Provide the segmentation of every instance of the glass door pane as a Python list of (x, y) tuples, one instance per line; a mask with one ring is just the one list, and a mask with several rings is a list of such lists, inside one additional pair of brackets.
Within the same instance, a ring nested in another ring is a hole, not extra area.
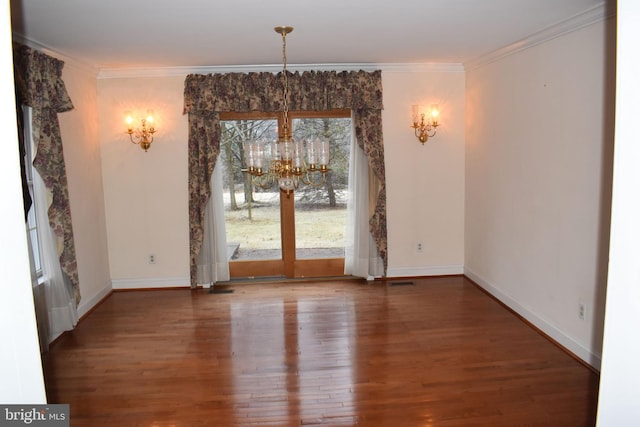
[(330, 171), (323, 176), (319, 172), (311, 173), (306, 177), (311, 184), (307, 185), (301, 184), (295, 193), (295, 233), (296, 259), (344, 258), (346, 222), (346, 196), (348, 181), (348, 164), (351, 139), (351, 118), (326, 118), (296, 118), (292, 120), (293, 135), (294, 139), (304, 141), (306, 147), (307, 142), (319, 139), (328, 139), (330, 148)]
[(277, 118), (271, 119), (221, 120), (221, 147), (219, 163), (223, 166), (223, 180), (225, 207), (225, 215), (229, 261), (271, 260), (282, 259), (280, 213), (280, 193), (278, 187), (263, 189), (253, 184), (251, 176), (243, 171), (245, 164), (244, 143), (249, 140), (276, 140), (278, 127)]

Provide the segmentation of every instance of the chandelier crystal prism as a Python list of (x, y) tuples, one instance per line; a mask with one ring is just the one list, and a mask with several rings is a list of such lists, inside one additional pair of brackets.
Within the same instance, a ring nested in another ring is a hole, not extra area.
[(293, 27), (287, 26), (280, 26), (273, 29), (282, 36), (282, 47), (283, 69), (282, 73), (283, 95), (283, 126), (277, 141), (270, 142), (262, 140), (249, 140), (244, 142), (245, 162), (247, 166), (246, 170), (252, 177), (253, 184), (261, 188), (266, 189), (273, 187), (276, 183), (281, 190), (288, 194), (298, 188), (301, 183), (312, 186), (320, 186), (325, 183), (330, 156), (328, 139), (318, 138), (306, 141), (306, 146), (300, 141), (292, 138), (292, 129), (289, 119), (289, 92), (287, 72), (286, 36), (293, 31)]

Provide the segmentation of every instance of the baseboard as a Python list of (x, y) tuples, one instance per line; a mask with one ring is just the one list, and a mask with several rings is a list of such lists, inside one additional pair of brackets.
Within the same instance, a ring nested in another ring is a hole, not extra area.
[(576, 341), (557, 327), (535, 313), (526, 308), (509, 296), (504, 293), (467, 267), (464, 267), (464, 275), (474, 282), (483, 289), (512, 310), (559, 345), (596, 370), (600, 372), (601, 361), (601, 357), (585, 347)]
[(190, 279), (187, 277), (175, 277), (171, 278), (149, 278), (127, 279), (113, 279), (111, 282), (113, 290), (122, 289), (156, 289), (163, 288), (190, 287)]
[(83, 317), (88, 313), (99, 303), (111, 293), (112, 290), (110, 282), (106, 284), (95, 294), (88, 299), (82, 298), (77, 309), (79, 319)]
[(461, 265), (448, 265), (446, 266), (439, 266), (417, 267), (395, 268), (391, 267), (387, 269), (387, 277), (408, 277), (431, 276), (460, 275), (464, 273), (464, 267)]

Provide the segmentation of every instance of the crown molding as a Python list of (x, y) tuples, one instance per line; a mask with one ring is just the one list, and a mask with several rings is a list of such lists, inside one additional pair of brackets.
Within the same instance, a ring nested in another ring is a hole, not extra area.
[[(190, 74), (244, 73), (255, 72), (267, 72), (276, 73), (282, 70), (282, 64), (244, 65), (212, 66), (190, 66), (123, 68), (100, 68), (78, 60), (33, 40), (29, 39), (18, 33), (13, 32), (13, 40), (61, 60), (67, 65), (76, 67), (100, 79), (140, 78), (159, 77), (183, 77)], [(403, 72), (413, 73), (428, 72), (457, 73), (465, 71), (462, 63), (336, 63), (334, 64), (288, 64), (287, 68), (291, 71), (362, 71)]]
[(45, 45), (25, 37), (18, 33), (14, 32), (12, 35), (13, 41), (22, 44), (51, 56), (64, 62), (65, 66), (70, 66), (85, 72), (97, 78), (99, 75), (99, 68), (87, 63), (83, 62), (64, 54), (54, 50)]
[(524, 50), (561, 36), (615, 16), (616, 12), (614, 7), (608, 7), (604, 1), (599, 4), (592, 7), (587, 10), (532, 34), (522, 39), (501, 48), (476, 58), (463, 64), (465, 71), (469, 71), (496, 61)]
[[(129, 68), (102, 68), (98, 74), (98, 79), (140, 78), (151, 77), (166, 77), (185, 76), (189, 74), (247, 73), (254, 72), (267, 72), (276, 73), (282, 71), (282, 64), (265, 65), (240, 65), (218, 66), (184, 67)], [(287, 64), (287, 69), (294, 72), (315, 71), (371, 71), (380, 70), (384, 72), (465, 72), (462, 63), (338, 63), (336, 64)]]
[(462, 73), (465, 71), (462, 63), (386, 63), (378, 65), (378, 69), (384, 72), (399, 72), (403, 73), (410, 72), (408, 73), (432, 72), (455, 73)]

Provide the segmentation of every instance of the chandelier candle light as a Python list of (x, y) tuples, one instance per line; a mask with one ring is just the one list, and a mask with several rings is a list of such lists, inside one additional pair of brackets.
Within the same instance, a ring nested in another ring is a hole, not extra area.
[(151, 145), (154, 139), (154, 135), (155, 131), (153, 113), (150, 109), (147, 113), (147, 117), (141, 119), (141, 127), (136, 129), (133, 126), (134, 120), (132, 116), (128, 111), (126, 114), (126, 119), (127, 129), (126, 133), (128, 133), (133, 144), (139, 144), (142, 149), (147, 152)]
[(439, 116), (439, 109), (437, 104), (432, 104), (430, 109), (429, 118), (425, 120), (425, 113), (420, 111), (420, 106), (416, 105), (412, 106), (413, 115), (412, 123), (411, 127), (414, 128), (415, 135), (422, 144), (423, 145), (430, 138), (435, 136), (439, 124), (438, 120)]
[[(306, 141), (306, 151), (302, 141), (293, 140), (288, 114), (289, 92), (287, 76), (286, 35), (293, 31), (293, 27), (281, 26), (273, 29), (282, 36), (283, 69), (282, 73), (283, 91), (283, 128), (277, 142), (270, 143), (260, 140), (245, 141), (244, 147), (247, 170), (252, 176), (252, 182), (257, 186), (264, 189), (270, 188), (277, 182), (280, 189), (288, 194), (299, 187), (300, 181), (306, 185), (317, 186), (324, 185), (330, 157), (329, 146), (329, 140), (318, 138)], [(306, 152), (306, 164), (304, 159)]]

